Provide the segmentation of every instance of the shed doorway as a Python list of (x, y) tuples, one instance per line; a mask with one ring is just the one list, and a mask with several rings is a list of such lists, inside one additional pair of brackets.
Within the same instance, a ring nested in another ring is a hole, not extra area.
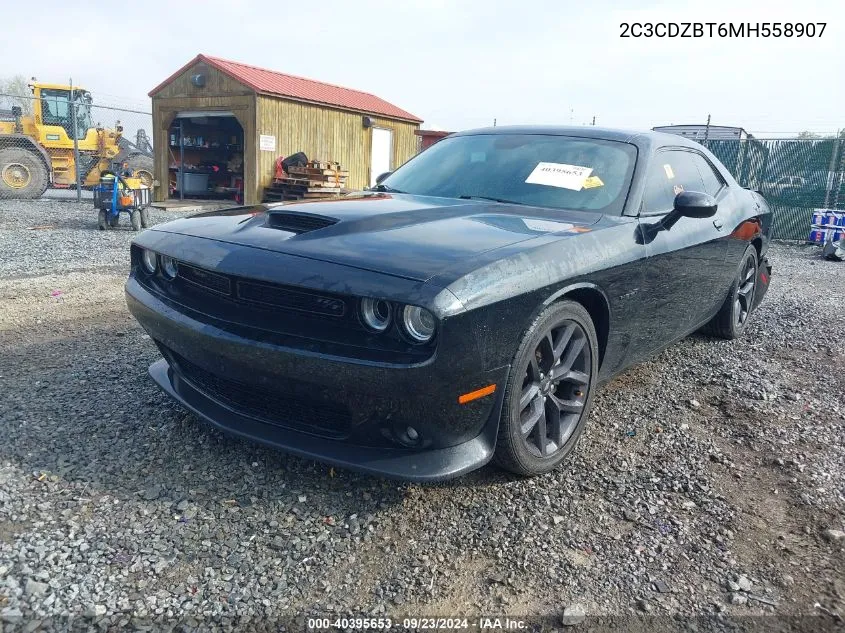
[(372, 127), (372, 134), (370, 184), (371, 187), (375, 186), (378, 176), (391, 170), (391, 163), (393, 140), (393, 134), (392, 130), (382, 128)]
[(233, 200), (238, 203), (243, 203), (244, 187), (244, 130), (233, 112), (213, 111), (186, 111), (177, 113), (168, 131), (169, 167), (168, 197), (172, 199), (223, 200)]

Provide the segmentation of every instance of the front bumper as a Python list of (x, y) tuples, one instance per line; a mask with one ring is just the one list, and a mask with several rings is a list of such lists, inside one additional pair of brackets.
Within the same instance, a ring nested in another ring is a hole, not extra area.
[(182, 378), (163, 359), (150, 366), (149, 373), (157, 384), (168, 394), (198, 416), (222, 431), (304, 457), (363, 472), (400, 479), (419, 482), (443, 480), (459, 476), (486, 464), (492, 457), (495, 446), (497, 424), (487, 424), (481, 434), (473, 439), (452, 447), (419, 451), (356, 446), (279, 428), (241, 414), (203, 394)]
[[(128, 308), (161, 349), (166, 358), (150, 366), (150, 375), (165, 392), (203, 419), (223, 431), (306, 457), (351, 469), (413, 481), (435, 481), (455, 477), (482, 466), (492, 459), (508, 367), (484, 371), (475, 359), (454, 359), (439, 351), (430, 362), (418, 365), (391, 366), (323, 355), (252, 339), (216, 323), (204, 322), (177, 310), (130, 277), (125, 288)], [(459, 406), (457, 396), (493, 383), (498, 386), (493, 395)], [(410, 442), (406, 430), (410, 426), (417, 430), (416, 442)], [(448, 341), (443, 340), (440, 347), (449, 350)]]

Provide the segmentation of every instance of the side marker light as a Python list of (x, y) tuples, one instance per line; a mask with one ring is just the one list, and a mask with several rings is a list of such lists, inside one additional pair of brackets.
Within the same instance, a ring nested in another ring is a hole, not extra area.
[(458, 401), (459, 404), (464, 404), (482, 398), (495, 392), (496, 388), (495, 383), (482, 388), (459, 396)]

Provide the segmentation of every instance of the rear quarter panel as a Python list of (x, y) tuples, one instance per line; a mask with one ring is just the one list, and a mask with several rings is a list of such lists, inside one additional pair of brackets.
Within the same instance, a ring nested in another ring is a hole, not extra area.
[(740, 188), (737, 184), (737, 189), (733, 193), (733, 208), (728, 218), (730, 233), (726, 238), (729, 242), (728, 258), (738, 266), (743, 255), (749, 244), (754, 244), (761, 258), (765, 255), (769, 247), (772, 222), (772, 215), (771, 210), (763, 197), (756, 192)]

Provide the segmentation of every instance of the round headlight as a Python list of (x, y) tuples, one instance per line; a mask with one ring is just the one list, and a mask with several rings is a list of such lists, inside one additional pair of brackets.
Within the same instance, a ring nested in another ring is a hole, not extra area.
[(381, 299), (363, 298), (360, 305), (362, 321), (370, 328), (378, 332), (384, 332), (389, 326), (392, 314), (392, 308), (389, 302)]
[(433, 314), (424, 308), (409, 305), (404, 307), (403, 316), (403, 324), (408, 335), (417, 342), (422, 343), (428, 342), (433, 337), (436, 323)]
[(143, 249), (141, 257), (143, 267), (147, 273), (152, 274), (156, 273), (157, 265), (157, 256), (155, 252), (151, 250), (147, 249)]
[(173, 258), (169, 256), (161, 255), (161, 263), (162, 271), (165, 277), (172, 279), (176, 277), (177, 271), (177, 261)]

